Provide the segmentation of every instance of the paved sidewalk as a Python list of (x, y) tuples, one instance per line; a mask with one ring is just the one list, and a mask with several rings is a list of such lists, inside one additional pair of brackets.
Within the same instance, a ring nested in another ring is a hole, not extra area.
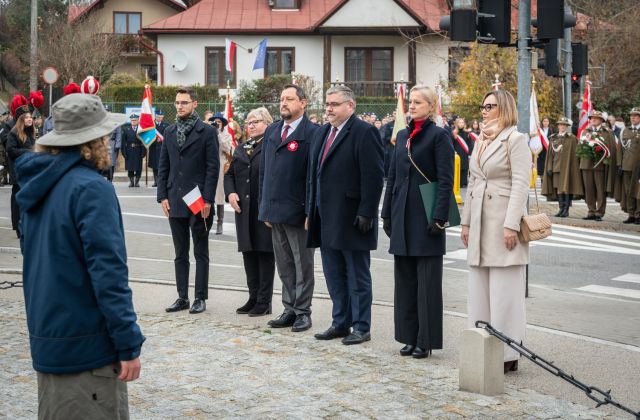
[[(310, 335), (216, 320), (209, 311), (199, 317), (187, 314), (140, 313), (140, 323), (147, 340), (143, 348), (141, 379), (129, 385), (131, 418), (289, 418), (293, 419), (340, 418), (537, 418), (608, 418), (605, 412), (570, 403), (523, 388), (507, 385), (505, 395), (488, 397), (458, 391), (457, 370), (433, 362), (432, 358), (421, 360), (405, 358), (366, 346), (344, 346), (337, 342), (317, 342)], [(0, 291), (0, 418), (33, 418), (38, 410), (35, 375), (31, 368), (23, 305), (15, 292)], [(236, 292), (216, 292), (216, 297), (224, 301)]]

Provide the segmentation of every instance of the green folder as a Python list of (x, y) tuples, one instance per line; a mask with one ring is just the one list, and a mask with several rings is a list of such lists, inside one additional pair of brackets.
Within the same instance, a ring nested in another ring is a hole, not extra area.
[[(432, 182), (419, 185), (420, 192), (428, 221), (430, 224), (432, 221), (437, 199), (438, 189), (438, 182)], [(461, 219), (457, 203), (452, 190), (450, 197), (450, 200), (448, 216), (448, 221), (445, 226), (447, 227), (451, 227), (460, 225)]]

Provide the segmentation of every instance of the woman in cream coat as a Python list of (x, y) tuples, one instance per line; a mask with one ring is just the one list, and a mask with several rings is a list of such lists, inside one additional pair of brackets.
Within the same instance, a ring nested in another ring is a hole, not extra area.
[[(521, 219), (526, 214), (532, 161), (526, 136), (517, 131), (517, 108), (513, 96), (504, 89), (486, 93), (481, 108), (483, 122), (481, 134), (470, 160), (470, 174), (462, 219), (462, 242), (467, 248), (469, 272), (468, 313), (469, 327), (474, 327), (477, 320), (486, 321), (518, 342), (525, 339), (525, 266), (529, 261), (528, 244), (519, 242), (517, 235)], [(518, 353), (505, 345), (505, 372), (517, 370)]]

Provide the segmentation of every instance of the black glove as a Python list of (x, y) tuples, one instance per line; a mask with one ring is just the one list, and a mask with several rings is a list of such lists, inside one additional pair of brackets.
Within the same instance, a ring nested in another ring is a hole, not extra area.
[(624, 172), (622, 168), (623, 167), (617, 167), (617, 175), (619, 176), (623, 176)]
[(429, 224), (428, 229), (428, 234), (432, 236), (439, 236), (445, 233), (445, 221), (437, 220), (435, 219)]
[(547, 175), (550, 177), (554, 176), (553, 175), (553, 171), (551, 170), (547, 170)]
[(390, 238), (392, 232), (391, 229), (391, 219), (389, 218), (383, 218), (383, 229), (386, 235)]
[(353, 227), (354, 226), (363, 234), (365, 234), (371, 230), (373, 226), (373, 218), (366, 217), (358, 215), (355, 219), (353, 223)]

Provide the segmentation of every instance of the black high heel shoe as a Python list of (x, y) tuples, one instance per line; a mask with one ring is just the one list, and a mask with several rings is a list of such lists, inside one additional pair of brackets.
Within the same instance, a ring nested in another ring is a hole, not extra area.
[(427, 358), (431, 353), (431, 349), (424, 349), (420, 347), (416, 346), (412, 353), (412, 357), (418, 359)]
[(253, 309), (256, 304), (256, 300), (249, 299), (244, 305), (236, 309), (236, 313), (239, 314), (247, 314)]
[(413, 345), (406, 345), (401, 349), (400, 350), (400, 355), (403, 356), (411, 356), (415, 348), (415, 346)]

